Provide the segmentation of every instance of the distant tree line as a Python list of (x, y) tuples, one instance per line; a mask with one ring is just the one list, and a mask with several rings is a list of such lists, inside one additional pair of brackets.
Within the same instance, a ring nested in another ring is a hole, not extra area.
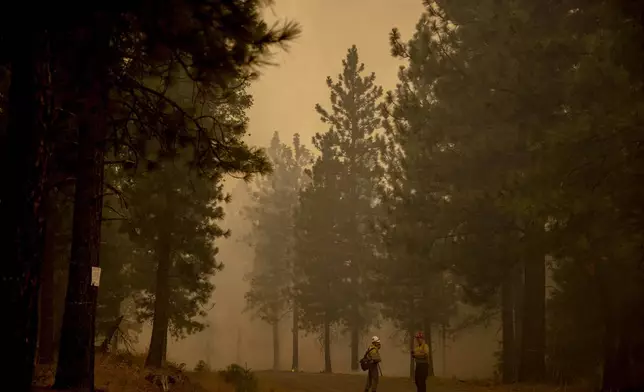
[(644, 217), (641, 210), (643, 153), (642, 138), (644, 7), (640, 2), (479, 1), (470, 3), (436, 0), (427, 0), (413, 36), (405, 42), (395, 28), (390, 37), (392, 55), (404, 61), (396, 88), (385, 94), (359, 60), (356, 46), (350, 48), (337, 79), (327, 78), (331, 107), (315, 106), (328, 131), (315, 135), (313, 161), (294, 159), (304, 147), (284, 143), (275, 135), (268, 154), (276, 169), (273, 177), (258, 184), (257, 204), (251, 215), (257, 247), (248, 305), (274, 326), (290, 310), (294, 324), (293, 368), (297, 368), (297, 332), (302, 329), (323, 336), (326, 372), (331, 372), (330, 341), (333, 328), (345, 328), (351, 339), (351, 369), (357, 368), (360, 336), (380, 319), (391, 320), (403, 333), (421, 329), (435, 338), (435, 326), (453, 333), (460, 329), (458, 309), (461, 302), (479, 307), (482, 316), (499, 314), (502, 326), (499, 371), (504, 382), (589, 382), (608, 391), (644, 386), (644, 312), (644, 286), (642, 240)]

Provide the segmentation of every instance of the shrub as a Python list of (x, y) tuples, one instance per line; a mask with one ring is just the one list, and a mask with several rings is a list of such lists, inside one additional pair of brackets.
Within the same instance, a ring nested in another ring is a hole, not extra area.
[(237, 364), (231, 364), (226, 369), (219, 372), (225, 382), (234, 386), (236, 392), (257, 392), (258, 388), (258, 383), (256, 378), (250, 369), (244, 368)]
[(211, 371), (210, 367), (205, 361), (201, 360), (199, 360), (195, 366), (194, 371), (197, 372), (209, 372)]

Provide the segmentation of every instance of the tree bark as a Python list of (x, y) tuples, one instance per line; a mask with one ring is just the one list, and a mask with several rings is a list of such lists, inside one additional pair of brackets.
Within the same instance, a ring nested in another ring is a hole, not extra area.
[(442, 363), (442, 377), (447, 377), (447, 346), (446, 348), (447, 327), (445, 323), (444, 322), (441, 326), (441, 335)]
[(514, 323), (514, 350), (513, 354), (514, 374), (514, 382), (518, 381), (518, 375), (521, 359), (521, 352), (523, 335), (524, 293), (525, 289), (524, 274), (524, 267), (522, 263), (517, 263), (513, 271), (514, 276), (513, 285), (513, 301)]
[(12, 380), (12, 390), (19, 392), (30, 390), (37, 344), (39, 291), (43, 254), (45, 185), (49, 155), (48, 130), (48, 91), (50, 80), (46, 35), (40, 31), (41, 27), (25, 25), (25, 31), (16, 32), (21, 36), (20, 43), (16, 42), (8, 48), (8, 53), (11, 63), (11, 82), (9, 93), (7, 129), (0, 143), (2, 147), (0, 155), (3, 184), (0, 191), (0, 223), (2, 230), (0, 237), (3, 260), (0, 264), (0, 282), (3, 313), (8, 316), (0, 325), (3, 342), (2, 354), (5, 359), (2, 371)]
[(167, 360), (168, 344), (168, 332), (166, 332), (163, 337), (163, 347), (161, 353), (162, 351), (162, 364), (165, 364)]
[(299, 320), (298, 309), (297, 304), (293, 303), (293, 310), (292, 315), (293, 319), (292, 330), (292, 364), (291, 368), (294, 372), (299, 370)]
[(432, 334), (431, 329), (431, 321), (426, 319), (423, 323), (424, 329), (425, 340), (429, 348), (428, 361), (428, 377), (434, 377), (435, 375), (434, 369), (433, 352)]
[(515, 349), (516, 336), (515, 335), (514, 312), (514, 287), (513, 274), (508, 274), (508, 276), (504, 281), (501, 288), (501, 301), (502, 323), (502, 381), (506, 384), (516, 382)]
[(324, 341), (324, 373), (332, 373), (331, 352), (331, 336), (330, 323), (325, 318), (324, 325), (323, 337)]
[[(40, 290), (40, 319), (38, 353), (38, 364), (48, 365), (54, 363), (55, 329), (55, 318), (54, 314), (55, 300), (55, 262), (57, 254), (56, 251), (56, 233), (60, 228), (57, 217), (50, 210), (46, 224), (45, 235), (44, 254), (42, 272), (42, 278)], [(51, 206), (51, 200), (47, 203)]]
[(521, 382), (542, 382), (545, 378), (545, 258), (543, 254), (537, 254), (525, 259), (524, 270), (524, 277), (525, 281), (521, 347), (521, 354), (518, 379)]
[(358, 371), (359, 361), (359, 343), (360, 335), (358, 325), (351, 326), (351, 355), (350, 359), (351, 367), (351, 371)]
[[(408, 330), (409, 342), (410, 354), (414, 351), (415, 345), (415, 330), (412, 328)], [(410, 355), (410, 357), (409, 376), (411, 380), (414, 380), (415, 366), (414, 358)]]
[(169, 303), (170, 297), (169, 276), (172, 262), (171, 257), (171, 248), (167, 236), (160, 236), (158, 245), (159, 252), (156, 276), (156, 282), (154, 312), (153, 327), (149, 349), (145, 364), (146, 367), (154, 367), (159, 368), (164, 365), (165, 347), (165, 341), (167, 338), (169, 319)]
[(277, 320), (272, 323), (273, 355), (273, 370), (279, 370), (280, 366), (280, 348), (279, 325), (279, 321)]
[(607, 309), (605, 318), (604, 343), (602, 382), (602, 392), (623, 391), (639, 391), (644, 389), (644, 365), (641, 354), (644, 350), (642, 340), (637, 338), (641, 335), (641, 314), (633, 311), (630, 305), (625, 308), (623, 303), (616, 302), (616, 297), (607, 301), (611, 309)]
[(88, 81), (91, 90), (85, 93), (85, 105), (79, 126), (79, 159), (77, 168), (70, 265), (55, 385), (57, 389), (71, 389), (79, 391), (94, 391), (95, 318), (98, 286), (92, 285), (92, 270), (99, 267), (99, 257), (102, 215), (104, 162), (107, 119), (105, 115), (106, 103), (104, 96), (105, 91), (102, 79)]

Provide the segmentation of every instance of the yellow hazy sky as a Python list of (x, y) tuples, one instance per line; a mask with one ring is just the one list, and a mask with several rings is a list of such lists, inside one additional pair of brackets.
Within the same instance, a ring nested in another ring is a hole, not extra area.
[(361, 61), (365, 64), (367, 72), (376, 72), (377, 82), (387, 90), (395, 87), (400, 61), (391, 57), (388, 36), (393, 27), (398, 27), (406, 40), (413, 32), (414, 27), (424, 9), (421, 0), (277, 0), (266, 18), (295, 20), (301, 24), (304, 33), (290, 46), (288, 53), (278, 53), (273, 60), (279, 65), (263, 69), (262, 76), (251, 88), (255, 103), (250, 113), (249, 142), (255, 145), (266, 146), (274, 131), (279, 131), (283, 141), (289, 141), (294, 133), (300, 133), (304, 142), (308, 144), (315, 133), (326, 131), (314, 109), (316, 102), (328, 107), (329, 93), (325, 81), (328, 75), (335, 79), (342, 69), (341, 62), (350, 46), (355, 44), (358, 48)]

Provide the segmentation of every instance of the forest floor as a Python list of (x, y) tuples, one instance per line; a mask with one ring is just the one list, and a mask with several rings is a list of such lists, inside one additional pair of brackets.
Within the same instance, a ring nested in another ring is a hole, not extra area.
[[(259, 392), (362, 392), (364, 387), (365, 374), (344, 374), (300, 373), (268, 371), (258, 371), (254, 373), (258, 380)], [(95, 378), (96, 391), (113, 392), (161, 392), (160, 388), (145, 379), (147, 372), (142, 369), (142, 361), (135, 357), (127, 357), (97, 356)], [(433, 378), (428, 381), (427, 392), (584, 392), (588, 389), (564, 387), (521, 385), (502, 386), (482, 381), (463, 381), (448, 379)], [(184, 373), (169, 369), (167, 374), (174, 376), (179, 382), (170, 386), (170, 392), (234, 392), (234, 387), (225, 383), (216, 372), (195, 373), (191, 372)], [(381, 377), (378, 392), (415, 392), (414, 383), (406, 378), (394, 377)], [(49, 391), (48, 387), (53, 381), (53, 369), (40, 367), (37, 371), (34, 392)]]
[[(257, 371), (255, 373), (259, 381), (259, 392), (363, 392), (366, 375), (346, 374), (301, 373), (266, 371)], [(433, 378), (428, 381), (427, 392), (577, 392), (585, 392), (587, 389), (577, 388), (568, 388), (548, 386), (521, 385), (503, 386), (481, 381), (464, 381)], [(381, 377), (378, 392), (412, 392), (416, 390), (413, 382), (406, 378), (394, 377)], [(221, 391), (221, 382), (216, 375), (211, 373), (192, 377), (208, 391), (216, 392)]]

